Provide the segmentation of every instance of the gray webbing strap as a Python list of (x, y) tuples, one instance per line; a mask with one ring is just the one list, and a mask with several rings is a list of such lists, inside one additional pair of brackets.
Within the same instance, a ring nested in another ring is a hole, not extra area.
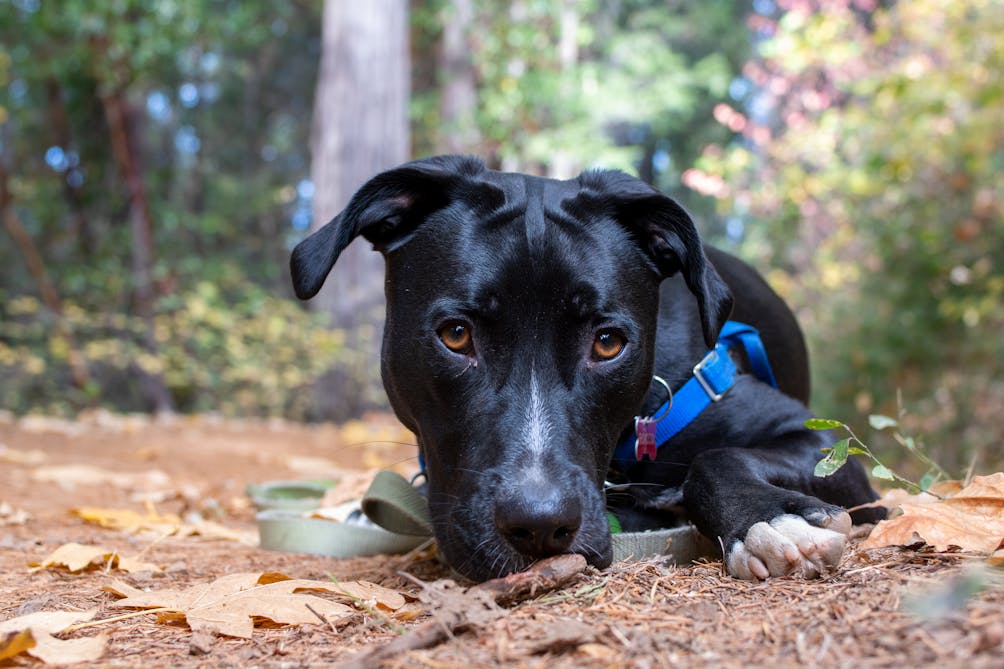
[(430, 514), (427, 502), (420, 492), (403, 477), (393, 471), (381, 470), (376, 476), (362, 499), (361, 505), (363, 513), (376, 524), (391, 532), (405, 535), (431, 537), (433, 533)]
[[(376, 524), (390, 531), (403, 534), (431, 536), (431, 522), (426, 499), (403, 477), (391, 471), (380, 471), (362, 500), (363, 512)], [(716, 547), (691, 525), (678, 527), (644, 532), (617, 533), (612, 535), (614, 560), (639, 559), (667, 555), (675, 564), (684, 564), (703, 557), (714, 555)]]
[[(287, 510), (265, 510), (257, 513), (262, 548), (343, 557), (403, 553), (415, 548), (432, 537), (432, 526), (427, 501), (407, 479), (392, 471), (380, 471), (361, 500), (362, 510), (379, 528), (335, 522), (327, 519), (305, 517)], [(691, 524), (679, 527), (643, 532), (616, 533), (612, 535), (614, 561), (665, 556), (675, 564), (685, 564), (700, 558), (715, 555), (717, 550), (713, 543), (698, 533)]]

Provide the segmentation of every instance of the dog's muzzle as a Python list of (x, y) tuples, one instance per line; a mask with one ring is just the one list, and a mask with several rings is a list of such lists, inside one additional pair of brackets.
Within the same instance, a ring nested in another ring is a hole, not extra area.
[(582, 522), (582, 509), (578, 498), (570, 497), (551, 487), (527, 482), (503, 497), (497, 500), (494, 516), (495, 526), (500, 536), (520, 554), (536, 559), (567, 552), (575, 539)]

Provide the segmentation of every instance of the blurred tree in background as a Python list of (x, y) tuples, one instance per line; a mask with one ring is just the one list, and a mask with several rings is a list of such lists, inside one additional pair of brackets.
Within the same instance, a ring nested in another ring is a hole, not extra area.
[(717, 118), (743, 132), (743, 140), (723, 149), (712, 146), (686, 180), (719, 200), (719, 213), (745, 228), (741, 250), (760, 267), (774, 266), (773, 281), (796, 306), (814, 347), (816, 410), (829, 415), (848, 416), (851, 409), (896, 415), (898, 391), (911, 415), (907, 427), (925, 434), (946, 466), (965, 467), (977, 449), (991, 447), (1000, 458), (1004, 427), (998, 415), (1004, 401), (1001, 361), (1004, 357), (1004, 177), (1004, 1), (911, 0), (880, 9), (873, 0), (829, 1), (788, 0), (774, 19), (760, 20), (758, 54), (743, 70), (754, 92), (742, 105), (716, 109)]
[[(735, 133), (715, 122), (711, 114), (715, 105), (730, 98), (730, 88), (750, 52), (750, 36), (744, 21), (750, 7), (744, 1), (624, 0), (615, 1), (519, 0), (504, 5), (486, 0), (444, 0), (415, 12), (414, 20), (434, 42), (432, 57), (417, 60), (418, 87), (414, 99), (417, 155), (444, 151), (476, 153), (487, 158), (491, 167), (568, 178), (589, 167), (621, 168), (673, 193), (694, 212), (713, 214), (712, 201), (680, 189), (680, 176), (709, 142), (727, 142)], [(422, 73), (422, 61), (438, 66), (432, 73)]]
[[(310, 104), (318, 62), (318, 11), (310, 5), (218, 2), (108, 2), (20, 0), (0, 3), (0, 162), (3, 166), (3, 221), (9, 233), (0, 248), (0, 405), (20, 411), (77, 409), (98, 403), (124, 410), (179, 409), (285, 413), (302, 403), (295, 392), (331, 362), (336, 340), (286, 298), (286, 241), (294, 235), (289, 216), (305, 228), (310, 217), (297, 207), (299, 182), (307, 177)], [(24, 259), (40, 258), (29, 273)]]
[[(0, 155), (5, 235), (0, 251), (0, 405), (17, 410), (72, 411), (98, 404), (122, 410), (226, 411), (322, 418), (371, 407), (376, 366), (353, 363), (378, 343), (346, 327), (344, 313), (329, 321), (291, 303), (286, 260), (291, 243), (330, 216), (371, 173), (409, 156), (385, 133), (362, 133), (364, 122), (399, 103), (374, 102), (380, 71), (352, 70), (373, 60), (350, 46), (379, 43), (351, 24), (334, 37), (329, 77), (319, 77), (323, 2), (235, 3), (228, 0), (87, 2), (83, 0), (0, 0)], [(725, 141), (731, 135), (709, 117), (748, 51), (743, 2), (692, 3), (633, 0), (616, 3), (521, 0), (506, 6), (484, 0), (439, 0), (411, 4), (411, 54), (411, 81), (412, 156), (441, 151), (479, 153), (495, 166), (566, 176), (590, 166), (624, 167), (670, 187), (702, 147), (703, 137)], [(322, 391), (333, 399), (325, 405), (307, 388), (333, 366), (343, 388)], [(350, 280), (364, 285), (381, 266), (377, 256), (348, 269)], [(353, 141), (325, 154), (326, 136)], [(322, 92), (339, 76), (333, 99)], [(385, 9), (403, 19), (400, 2)], [(713, 201), (691, 196), (697, 209)], [(383, 44), (408, 43), (388, 35)]]
[[(348, 204), (354, 192), (372, 176), (406, 161), (410, 158), (409, 116), (410, 70), (407, 0), (370, 0), (362, 4), (337, 0), (324, 0), (321, 59), (314, 102), (311, 174), (313, 194), (313, 231), (328, 223)], [(346, 340), (340, 361), (315, 383), (312, 415), (345, 420), (386, 402), (380, 378), (380, 346), (384, 316), (383, 261), (364, 239), (358, 239), (343, 251), (320, 292), (311, 300), (312, 307), (330, 316), (331, 323), (345, 332)]]
[[(795, 306), (814, 349), (816, 410), (845, 420), (877, 410), (895, 414), (898, 389), (912, 415), (910, 425), (964, 458), (977, 447), (997, 448), (1004, 435), (994, 412), (1004, 403), (1000, 374), (1004, 243), (1002, 208), (1004, 1), (741, 0), (512, 0), (418, 0), (386, 10), (407, 15), (409, 35), (388, 68), (410, 60), (410, 154), (478, 153), (493, 167), (566, 177), (593, 166), (623, 168), (666, 190), (696, 214), (707, 237), (755, 262)], [(349, 360), (377, 343), (292, 301), (286, 266), (290, 246), (342, 206), (353, 188), (386, 164), (390, 144), (361, 129), (367, 115), (351, 104), (375, 95), (377, 74), (353, 75), (348, 53), (362, 29), (322, 50), (322, 0), (296, 2), (0, 0), (0, 203), (5, 231), (0, 244), (0, 406), (16, 410), (73, 411), (98, 404), (122, 410), (166, 409), (323, 418), (338, 414), (338, 402), (318, 403), (312, 389), (333, 367), (349, 389), (371, 384)], [(341, 76), (359, 96), (326, 97), (321, 51), (335, 49), (326, 79)], [(354, 140), (353, 150), (323, 154), (324, 132)], [(351, 411), (364, 410), (373, 401), (360, 393)], [(317, 176), (322, 155), (330, 178)], [(380, 273), (377, 256), (365, 272)]]

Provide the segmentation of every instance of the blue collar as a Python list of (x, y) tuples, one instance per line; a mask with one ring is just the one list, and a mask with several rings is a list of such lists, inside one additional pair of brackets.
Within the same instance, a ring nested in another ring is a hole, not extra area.
[[(672, 398), (653, 412), (653, 416), (662, 416), (657, 423), (655, 438), (655, 448), (659, 448), (680, 432), (711, 404), (720, 401), (733, 386), (738, 369), (729, 354), (730, 350), (740, 345), (744, 348), (753, 373), (761, 381), (777, 387), (762, 341), (756, 329), (739, 321), (727, 321), (723, 327), (716, 345), (693, 369), (693, 376), (678, 390), (674, 392)], [(648, 457), (654, 460), (654, 453), (639, 447), (637, 435), (633, 433), (619, 443), (614, 453), (613, 461), (628, 463)]]

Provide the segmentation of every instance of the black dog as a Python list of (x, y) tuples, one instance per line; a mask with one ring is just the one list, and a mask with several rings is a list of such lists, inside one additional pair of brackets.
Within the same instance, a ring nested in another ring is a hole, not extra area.
[[(318, 291), (342, 250), (360, 234), (385, 256), (387, 309), (381, 375), (398, 418), (416, 434), (428, 477), (428, 496), (438, 544), (452, 566), (475, 581), (523, 569), (535, 558), (565, 552), (581, 553), (598, 568), (612, 561), (605, 481), (615, 480), (609, 503), (628, 529), (671, 523), (681, 510), (708, 537), (721, 540), (729, 573), (747, 579), (797, 572), (812, 577), (838, 563), (852, 520), (842, 508), (875, 500), (862, 468), (853, 462), (829, 478), (814, 478), (813, 469), (832, 437), (806, 429), (809, 367), (801, 334), (790, 310), (753, 270), (732, 256), (702, 245), (690, 217), (675, 202), (639, 180), (617, 172), (588, 172), (569, 182), (488, 170), (477, 159), (445, 155), (409, 163), (374, 177), (357, 192), (343, 212), (295, 248), (290, 265), (297, 296), (306, 300)], [(612, 460), (616, 444), (634, 430), (634, 416), (649, 416), (668, 394), (653, 378), (653, 370), (675, 391), (694, 374), (734, 307), (734, 318), (758, 328), (777, 374), (780, 391), (746, 373), (738, 375), (732, 388), (659, 449), (656, 461)], [(876, 513), (867, 509), (855, 519), (870, 520)]]

